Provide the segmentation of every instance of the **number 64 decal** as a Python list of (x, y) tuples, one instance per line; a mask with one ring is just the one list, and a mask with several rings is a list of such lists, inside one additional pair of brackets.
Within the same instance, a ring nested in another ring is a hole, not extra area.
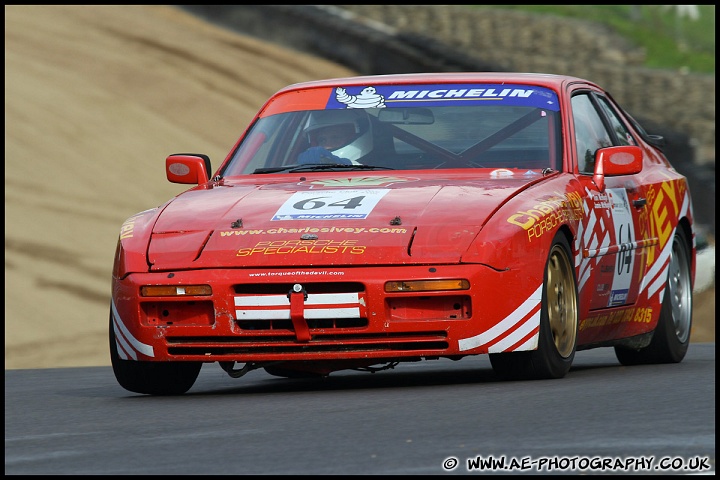
[[(632, 230), (629, 224), (621, 224), (619, 229), (618, 242), (620, 245), (620, 250), (617, 256), (617, 275), (623, 275), (623, 269), (627, 269), (625, 273), (630, 273), (634, 253), (632, 249)], [(627, 232), (624, 236), (623, 231), (626, 226)], [(627, 235), (627, 240), (623, 237)]]
[(362, 200), (366, 197), (362, 196), (358, 196), (350, 198), (336, 201), (329, 203), (325, 203), (326, 197), (319, 197), (302, 200), (293, 205), (293, 209), (305, 211), (306, 210), (321, 209), (325, 207), (341, 207), (344, 209), (354, 209), (362, 206)]
[(273, 220), (321, 220), (344, 219), (365, 219), (372, 211), (379, 202), (390, 190), (386, 189), (354, 189), (352, 190), (304, 191), (296, 192), (285, 201), (273, 216)]

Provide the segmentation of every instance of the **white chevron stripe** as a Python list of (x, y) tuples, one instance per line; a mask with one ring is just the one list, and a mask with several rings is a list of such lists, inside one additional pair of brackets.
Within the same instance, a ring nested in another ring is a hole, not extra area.
[[(528, 299), (509, 315), (488, 330), (470, 338), (459, 340), (458, 345), (460, 351), (466, 351), (491, 342), (496, 338), (512, 328), (519, 322), (523, 321), (527, 315), (539, 306), (542, 298), (541, 294), (542, 284), (528, 297)], [(532, 326), (538, 326), (534, 315), (525, 321)]]
[(112, 303), (113, 323), (116, 334), (116, 339), (120, 342), (122, 338), (122, 344), (127, 353), (131, 355), (133, 359), (138, 359), (133, 352), (134, 350), (149, 357), (154, 357), (154, 350), (152, 346), (141, 342), (133, 337), (122, 321), (113, 301)]

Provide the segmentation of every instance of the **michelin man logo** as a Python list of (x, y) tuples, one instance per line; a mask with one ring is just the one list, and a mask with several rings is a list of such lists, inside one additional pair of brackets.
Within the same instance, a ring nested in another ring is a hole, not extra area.
[(345, 104), (349, 108), (385, 108), (384, 97), (376, 92), (375, 87), (370, 86), (364, 88), (359, 95), (348, 95), (345, 89), (341, 87), (336, 88), (336, 100), (341, 103)]

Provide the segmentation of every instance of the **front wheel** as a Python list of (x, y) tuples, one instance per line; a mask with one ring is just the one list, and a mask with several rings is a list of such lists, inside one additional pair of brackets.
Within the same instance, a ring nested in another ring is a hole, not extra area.
[(489, 355), (493, 370), (500, 378), (513, 380), (562, 378), (567, 374), (572, 364), (576, 350), (578, 318), (578, 299), (577, 284), (569, 244), (562, 232), (557, 232), (547, 259), (544, 276), (538, 346), (536, 350), (530, 351), (496, 353)]
[(677, 232), (674, 236), (669, 266), (668, 276), (661, 308), (660, 317), (649, 345), (640, 349), (633, 349), (619, 346), (615, 347), (616, 356), (622, 365), (626, 366), (644, 364), (680, 363), (688, 351), (692, 321), (692, 298), (690, 246), (686, 235), (679, 226)]
[(185, 393), (191, 388), (198, 376), (202, 366), (202, 362), (155, 362), (124, 360), (120, 358), (113, 322), (112, 310), (110, 314), (109, 337), (109, 343), (112, 368), (117, 381), (125, 389), (134, 393), (157, 395), (180, 395)]

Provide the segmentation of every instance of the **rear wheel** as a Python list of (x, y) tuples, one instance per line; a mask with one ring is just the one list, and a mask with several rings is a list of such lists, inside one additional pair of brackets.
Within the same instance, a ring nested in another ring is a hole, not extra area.
[(679, 227), (673, 239), (667, 283), (665, 289), (659, 320), (649, 345), (640, 349), (633, 349), (619, 346), (615, 347), (615, 354), (622, 365), (629, 365), (669, 363), (678, 363), (682, 361), (688, 350), (692, 320), (692, 298), (690, 246), (686, 235)]
[(489, 355), (494, 372), (503, 379), (545, 379), (562, 378), (567, 374), (572, 364), (576, 350), (578, 318), (578, 301), (577, 284), (568, 241), (562, 233), (558, 232), (549, 253), (544, 274), (538, 348), (532, 351), (494, 353)]
[(129, 391), (143, 394), (160, 395), (180, 395), (185, 393), (191, 388), (198, 376), (203, 362), (155, 362), (124, 360), (120, 358), (113, 323), (112, 312), (110, 312), (109, 342), (111, 362), (116, 379), (123, 388)]

